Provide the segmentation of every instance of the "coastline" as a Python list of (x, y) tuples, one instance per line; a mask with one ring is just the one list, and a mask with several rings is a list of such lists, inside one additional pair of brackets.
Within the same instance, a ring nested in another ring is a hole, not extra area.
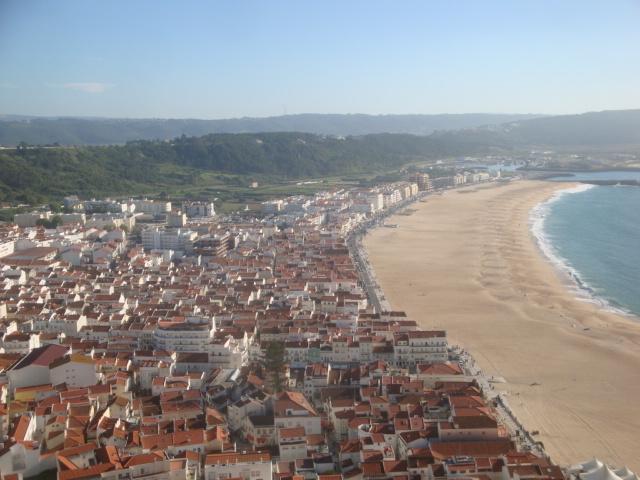
[(570, 264), (570, 262), (559, 255), (548, 236), (545, 227), (545, 222), (550, 212), (551, 206), (565, 196), (586, 191), (597, 186), (593, 184), (581, 183), (575, 184), (571, 183), (567, 187), (556, 190), (550, 197), (535, 205), (531, 210), (529, 216), (530, 230), (538, 246), (540, 252), (554, 267), (567, 282), (567, 288), (575, 295), (578, 300), (595, 304), (600, 308), (628, 318), (633, 321), (640, 321), (640, 316), (620, 306), (615, 305), (605, 298), (598, 295), (596, 291), (583, 279), (580, 272)]
[(446, 328), (452, 343), (459, 343), (473, 354), (481, 368), (489, 374), (504, 377), (508, 383), (495, 386), (504, 391), (514, 412), (527, 429), (540, 431), (540, 438), (553, 460), (568, 465), (596, 455), (614, 464), (640, 468), (640, 461), (636, 458), (640, 443), (637, 433), (640, 426), (634, 401), (640, 394), (640, 325), (628, 318), (576, 297), (576, 286), (544, 254), (531, 229), (531, 211), (557, 194), (576, 185), (536, 181), (520, 181), (476, 188), (460, 195), (457, 190), (427, 197), (426, 203), (415, 204), (416, 211), (410, 216), (395, 216), (391, 221), (398, 224), (398, 229), (377, 229), (366, 236), (364, 244), (380, 284), (394, 308), (402, 309), (427, 328)]

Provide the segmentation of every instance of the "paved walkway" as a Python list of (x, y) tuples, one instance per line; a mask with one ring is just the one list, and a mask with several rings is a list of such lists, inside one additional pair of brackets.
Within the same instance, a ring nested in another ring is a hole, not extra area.
[[(488, 376), (479, 368), (470, 353), (459, 347), (450, 347), (450, 358), (459, 361), (465, 373), (474, 377), (486, 399), (494, 406), (499, 421), (507, 430), (522, 451), (530, 451), (541, 457), (548, 457), (541, 443), (536, 440), (522, 425), (513, 414), (503, 393), (496, 391), (492, 383), (498, 380)], [(377, 312), (391, 311), (392, 307), (384, 295), (369, 261), (367, 253), (362, 244), (362, 237), (369, 229), (382, 226), (386, 217), (390, 216), (414, 202), (426, 196), (426, 192), (422, 192), (413, 198), (402, 202), (354, 228), (347, 237), (347, 245), (352, 256), (364, 289), (367, 293), (368, 299)]]

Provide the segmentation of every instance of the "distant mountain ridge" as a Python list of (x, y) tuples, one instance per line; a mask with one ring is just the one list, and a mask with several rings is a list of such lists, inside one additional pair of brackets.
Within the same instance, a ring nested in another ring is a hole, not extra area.
[(640, 145), (640, 109), (636, 110), (625, 110), (593, 112), (576, 115), (568, 115), (531, 119), (506, 126), (508, 130), (504, 133), (509, 136), (512, 142), (530, 145), (547, 145), (552, 146), (563, 145), (567, 146), (624, 145)]
[(286, 179), (313, 178), (388, 171), (416, 162), (469, 155), (511, 154), (537, 147), (566, 147), (575, 152), (574, 146), (590, 148), (611, 145), (613, 152), (622, 146), (632, 150), (640, 149), (640, 110), (613, 112), (598, 112), (579, 115), (531, 119), (496, 125), (435, 132), (430, 135), (416, 135), (391, 133), (341, 136), (293, 132), (244, 133), (240, 134), (221, 133), (198, 136), (178, 136), (170, 141), (138, 140), (119, 146), (79, 146), (55, 148), (32, 148), (0, 149), (0, 201), (19, 201), (33, 203), (33, 199), (58, 198), (72, 193), (92, 196), (179, 189), (188, 186), (209, 184), (211, 172), (231, 175)]
[(399, 115), (328, 114), (302, 114), (255, 118), (250, 117), (214, 120), (184, 119), (122, 119), (61, 117), (55, 118), (12, 115), (0, 116), (0, 145), (14, 146), (21, 142), (36, 145), (57, 144), (66, 145), (103, 145), (122, 144), (134, 140), (168, 140), (182, 135), (199, 136), (215, 133), (238, 133), (299, 132), (323, 135), (346, 136), (388, 133), (428, 135), (436, 131), (468, 129), (488, 125), (494, 125), (536, 118), (541, 115), (469, 113), (471, 114)]
[(525, 149), (534, 147), (575, 149), (577, 150), (604, 147), (614, 150), (618, 147), (640, 147), (640, 109), (594, 112), (572, 115), (561, 115), (529, 119), (496, 125), (442, 132), (436, 132), (430, 136), (449, 145), (455, 144), (460, 148), (476, 149), (480, 147), (509, 150)]

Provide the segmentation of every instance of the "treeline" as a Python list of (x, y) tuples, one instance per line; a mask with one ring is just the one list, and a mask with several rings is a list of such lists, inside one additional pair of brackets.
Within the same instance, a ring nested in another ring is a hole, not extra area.
[(408, 163), (462, 152), (435, 138), (406, 135), (384, 134), (342, 138), (301, 133), (264, 133), (260, 134), (216, 134), (199, 137), (182, 136), (170, 141), (134, 141), (122, 146), (84, 147), (30, 147), (23, 145), (19, 149), (0, 150), (0, 200), (29, 202), (72, 194), (88, 195), (112, 195), (165, 190), (198, 182), (205, 171), (286, 179), (317, 177), (388, 170)]
[(181, 135), (198, 136), (220, 133), (300, 132), (330, 135), (363, 135), (379, 133), (397, 133), (427, 135), (439, 130), (456, 130), (523, 120), (533, 117), (532, 115), (486, 114), (423, 115), (301, 114), (259, 118), (241, 118), (212, 120), (190, 119), (118, 119), (96, 118), (36, 118), (9, 116), (0, 116), (0, 145), (17, 145), (22, 141), (32, 144), (96, 145), (122, 144), (134, 140), (172, 139)]

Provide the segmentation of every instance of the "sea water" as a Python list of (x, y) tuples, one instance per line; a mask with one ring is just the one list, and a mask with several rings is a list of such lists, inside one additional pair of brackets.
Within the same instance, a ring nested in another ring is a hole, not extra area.
[[(559, 191), (549, 200), (532, 209), (532, 230), (544, 254), (570, 277), (580, 297), (600, 304), (604, 307), (640, 317), (640, 186), (599, 186), (583, 184), (578, 186)], [(603, 174), (598, 179), (610, 179)]]

